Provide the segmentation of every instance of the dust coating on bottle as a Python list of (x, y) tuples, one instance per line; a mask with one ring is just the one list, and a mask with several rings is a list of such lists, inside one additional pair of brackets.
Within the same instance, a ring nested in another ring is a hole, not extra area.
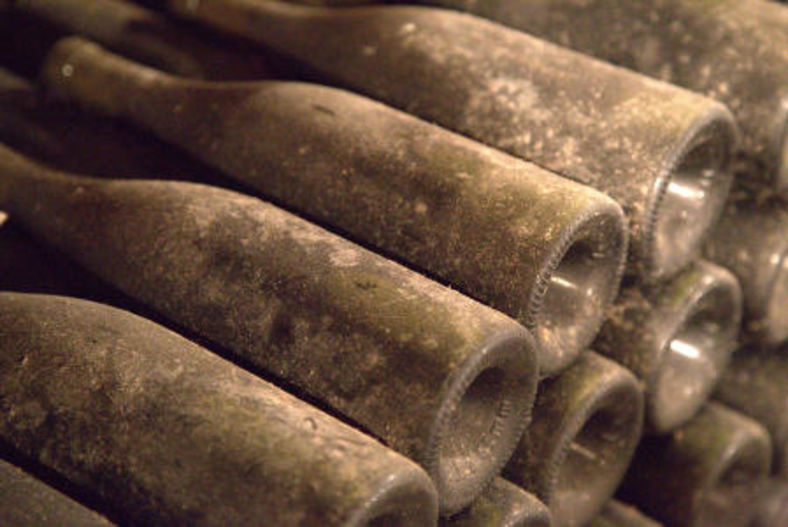
[(744, 297), (745, 319), (743, 339), (749, 342), (756, 342), (765, 346), (774, 346), (788, 339), (788, 249), (788, 215), (783, 204), (776, 200), (763, 201), (745, 196), (729, 202), (721, 220), (706, 242), (704, 253), (708, 259), (729, 269), (735, 274), (741, 285)]
[(6, 461), (0, 460), (0, 524), (11, 526), (18, 525), (60, 525), (64, 527), (109, 527), (113, 524), (95, 512), (89, 509)]
[(533, 492), (549, 506), (557, 525), (582, 525), (593, 517), (614, 492), (625, 472), (641, 434), (643, 419), (643, 394), (637, 379), (625, 368), (593, 352), (585, 352), (577, 363), (556, 378), (541, 382), (532, 422), (503, 473), (507, 478)]
[(768, 432), (756, 422), (717, 403), (710, 402), (689, 422), (669, 435), (646, 437), (641, 443), (619, 493), (621, 498), (640, 507), (643, 511), (659, 521), (678, 526), (729, 525), (746, 526), (752, 520), (754, 512), (752, 505), (769, 470), (771, 458), (771, 447)]
[(580, 2), (573, 0), (512, 0), (481, 2), (461, 0), (424, 0), (420, 3), (436, 4), (468, 11), (613, 63), (692, 90), (721, 101), (731, 109), (742, 129), (742, 151), (745, 168), (741, 178), (784, 195), (788, 189), (788, 158), (784, 146), (788, 129), (788, 14), (783, 6), (760, 0), (720, 0), (712, 2), (685, 0), (663, 0), (656, 2), (619, 2), (615, 0), (595, 0)]
[(135, 315), (95, 303), (58, 296), (0, 293), (0, 319), (5, 330), (0, 337), (0, 396), (5, 410), (0, 418), (0, 435), (15, 448), (102, 497), (132, 521), (144, 524), (254, 524), (262, 518), (278, 525), (333, 524), (368, 526), (383, 518), (399, 521), (398, 525), (422, 526), (436, 521), (436, 492), (426, 474), (416, 465), (368, 437), (171, 332)]
[(745, 347), (734, 353), (730, 366), (725, 371), (715, 393), (715, 397), (732, 408), (745, 414), (759, 422), (769, 431), (773, 446), (773, 472), (782, 475), (788, 475), (788, 387), (785, 380), (788, 375), (788, 358), (783, 350), (763, 350), (752, 347)]
[(87, 4), (80, 0), (16, 0), (13, 5), (15, 10), (44, 20), (65, 35), (80, 34), (88, 36), (116, 50), (159, 69), (190, 78), (213, 78), (233, 80), (248, 80), (265, 78), (273, 74), (274, 68), (258, 53), (216, 36), (208, 46), (201, 40), (201, 36), (176, 22), (130, 2), (117, 0), (93, 0)]
[(508, 481), (500, 477), (496, 477), (479, 497), (466, 509), (450, 517), (442, 517), (439, 522), (439, 527), (485, 527), (489, 526), (510, 527), (552, 527), (552, 519), (548, 508), (534, 496)]
[(74, 171), (89, 175), (120, 178), (161, 178), (198, 181), (226, 187), (233, 187), (233, 182), (220, 176), (217, 172), (174, 149), (169, 145), (118, 120), (79, 108), (72, 104), (47, 99), (26, 79), (6, 74), (0, 67), (0, 141), (20, 152), (61, 170)]
[(295, 385), (422, 464), (436, 481), (443, 510), (453, 512), (468, 504), (501, 467), (516, 444), (529, 417), (538, 373), (533, 338), (514, 320), (265, 202), (223, 189), (182, 182), (99, 180), (52, 172), (3, 147), (0, 201), (28, 230), (76, 259), (99, 277), (174, 322), (193, 331), (259, 367)]
[(646, 432), (664, 434), (688, 421), (704, 404), (726, 366), (735, 347), (742, 314), (742, 293), (736, 278), (725, 269), (701, 260), (692, 265), (668, 281), (650, 286), (634, 285), (623, 290), (594, 344), (596, 349), (630, 369), (645, 383), (646, 409)]
[[(608, 193), (622, 205), (631, 223), (630, 272), (653, 279), (672, 274), (688, 263), (701, 240), (699, 233), (716, 219), (731, 181), (728, 153), (737, 139), (732, 116), (724, 106), (694, 93), (629, 72), (479, 18), (444, 10), (397, 6), (338, 8), (305, 7), (282, 3), (235, 0), (197, 3), (175, 0), (168, 3), (179, 14), (249, 38), (287, 56), (309, 69), (309, 75), (365, 94)], [(669, 203), (687, 199), (678, 189), (691, 180), (689, 195), (704, 195), (709, 204), (680, 210)], [(674, 236), (682, 244), (658, 244), (670, 227), (681, 226)], [(666, 189), (678, 170), (681, 180), (671, 193)], [(668, 200), (666, 221), (655, 207)], [(666, 248), (672, 253), (664, 258), (655, 251)], [(710, 152), (724, 152), (723, 159), (710, 157)], [(696, 145), (698, 137), (709, 146)]]
[[(293, 82), (272, 82), (238, 85), (195, 83), (168, 77), (105, 52), (92, 43), (71, 38), (56, 45), (41, 73), (51, 91), (137, 122), (264, 194), (429, 272), (467, 294), (521, 321), (538, 338), (542, 375), (553, 375), (569, 365), (594, 337), (617, 290), (626, 254), (626, 234), (621, 207), (604, 195), (365, 98), (335, 89)], [(61, 74), (67, 66), (72, 74)]]

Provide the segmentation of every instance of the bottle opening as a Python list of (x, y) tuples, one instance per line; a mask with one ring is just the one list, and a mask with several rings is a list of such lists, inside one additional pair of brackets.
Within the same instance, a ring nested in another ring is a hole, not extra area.
[(698, 138), (679, 159), (674, 168), (663, 194), (654, 204), (651, 256), (653, 264), (652, 275), (656, 277), (670, 276), (687, 264), (699, 249), (704, 238), (721, 213), (727, 198), (732, 180), (729, 147), (726, 134), (710, 129), (702, 139)]
[(663, 357), (647, 399), (649, 418), (652, 432), (662, 433), (672, 430), (694, 416), (707, 399), (727, 363), (734, 346), (735, 329), (739, 323), (738, 295), (734, 293), (726, 283), (720, 282), (717, 286), (707, 291), (694, 306), (674, 335), (665, 346)]
[(460, 398), (441, 445), (440, 460), (443, 476), (447, 482), (455, 482), (460, 485), (475, 473), (487, 471), (492, 457), (492, 452), (501, 428), (504, 424), (505, 417), (511, 410), (511, 400), (507, 393), (505, 374), (500, 368), (489, 368), (480, 373)]
[(617, 293), (626, 249), (626, 242), (624, 230), (611, 216), (595, 216), (586, 221), (574, 234), (574, 238), (549, 276), (536, 320), (535, 333), (544, 353), (540, 357), (540, 366), (543, 375), (550, 376), (568, 366), (592, 341), (604, 320), (607, 309)]
[(590, 416), (569, 445), (566, 457), (558, 470), (557, 484), (549, 501), (557, 524), (564, 525), (582, 525), (596, 513), (614, 492), (625, 471), (640, 431), (640, 407), (635, 400), (635, 393), (628, 384), (627, 387), (611, 392)]
[(500, 470), (513, 451), (523, 432), (535, 397), (537, 374), (537, 360), (523, 351), (524, 338), (506, 338), (490, 348), (473, 363), (467, 364), (448, 391), (433, 436), (436, 445), (437, 465), (431, 471), (441, 498), (441, 511), (444, 515), (456, 512), (468, 505)]

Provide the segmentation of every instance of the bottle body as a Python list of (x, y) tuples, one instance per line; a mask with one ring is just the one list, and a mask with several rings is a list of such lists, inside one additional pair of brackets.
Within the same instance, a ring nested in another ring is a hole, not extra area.
[(596, 0), (580, 4), (571, 0), (484, 2), (467, 3), (461, 0), (426, 0), (425, 3), (466, 10), (610, 62), (701, 93), (725, 103), (733, 112), (741, 128), (745, 172), (740, 179), (746, 184), (755, 183), (784, 195), (788, 187), (788, 84), (788, 12), (776, 3), (757, 0), (730, 0), (708, 3), (680, 0), (623, 3), (612, 0)]
[(96, 275), (176, 323), (190, 329), (266, 371), (297, 386), (385, 440), (392, 447), (419, 461), (438, 482), (444, 510), (458, 509), (470, 502), (508, 457), (524, 427), (534, 397), (537, 369), (533, 339), (521, 325), (493, 310), (260, 200), (221, 189), (183, 182), (95, 180), (53, 173), (6, 151), (4, 169), (13, 197), (2, 201), (26, 228), (81, 262)]
[(238, 0), (194, 4), (187, 1), (175, 0), (168, 2), (175, 12), (250, 38), (308, 67), (315, 77), (350, 88), (608, 193), (622, 205), (631, 225), (631, 272), (654, 278), (672, 274), (688, 262), (721, 209), (730, 183), (729, 152), (737, 134), (730, 113), (720, 104), (687, 91), (640, 76), (478, 18), (443, 10), (396, 6), (340, 8), (303, 7), (277, 2)]
[(57, 519), (58, 524), (67, 527), (109, 527), (113, 524), (101, 516), (11, 464), (0, 459), (0, 523), (7, 525), (44, 525)]
[[(347, 92), (309, 84), (273, 82), (239, 85), (185, 83), (122, 60), (91, 45), (72, 40), (57, 45), (43, 73), (52, 90), (132, 120), (273, 199), (419, 268), (518, 320), (533, 332), (541, 347), (540, 366), (544, 375), (553, 375), (570, 364), (594, 337), (616, 292), (626, 252), (626, 237), (623, 216), (617, 204), (602, 194), (387, 107)], [(109, 82), (126, 92), (107, 93), (101, 86)], [(61, 74), (67, 65), (72, 71), (68, 78)]]
[(100, 495), (135, 521), (150, 524), (192, 524), (253, 523), (264, 517), (280, 525), (302, 524), (312, 519), (363, 526), (377, 515), (389, 512), (413, 527), (435, 521), (435, 493), (427, 476), (414, 464), (367, 437), (177, 335), (139, 317), (100, 304), (55, 296), (1, 293), (0, 306), (4, 327), (14, 329), (3, 334), (0, 391), (5, 407), (0, 432), (15, 448)]

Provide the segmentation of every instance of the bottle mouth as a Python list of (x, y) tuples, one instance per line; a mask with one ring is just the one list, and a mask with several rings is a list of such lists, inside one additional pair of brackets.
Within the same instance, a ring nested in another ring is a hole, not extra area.
[(535, 399), (538, 367), (533, 340), (524, 330), (520, 333), (507, 335), (486, 346), (459, 367), (450, 382), (433, 428), (425, 464), (438, 489), (441, 515), (448, 515), (458, 511), (471, 503), (500, 470), (515, 448), (530, 418), (531, 408)]
[(384, 483), (377, 494), (371, 499), (349, 519), (346, 524), (351, 527), (421, 527), (425, 525), (434, 525), (438, 515), (438, 498), (435, 488), (428, 476), (418, 467), (414, 465), (411, 470), (399, 472), (395, 475), (386, 474)]
[(665, 278), (675, 273), (689, 263), (698, 251), (705, 237), (721, 214), (732, 184), (731, 151), (735, 136), (735, 129), (724, 113), (697, 129), (677, 155), (676, 160), (658, 181), (652, 201), (649, 223), (646, 228), (646, 256), (650, 264), (649, 276), (653, 279)]
[(736, 279), (725, 270), (716, 267), (716, 276), (710, 273), (703, 277), (705, 287), (694, 299), (685, 315), (679, 319), (679, 324), (662, 349), (662, 358), (654, 376), (648, 383), (646, 402), (649, 432), (665, 433), (683, 424), (696, 414), (708, 398), (727, 364), (735, 346), (735, 339), (741, 320), (741, 293)]
[(610, 498), (623, 478), (641, 435), (643, 406), (640, 389), (635, 378), (622, 368), (622, 374), (606, 378), (607, 387), (597, 392), (578, 415), (573, 418), (556, 453), (553, 472), (542, 496), (552, 511), (556, 525), (583, 525), (595, 515)]
[(537, 295), (531, 301), (535, 313), (531, 319), (533, 324), (532, 329), (541, 347), (540, 366), (542, 376), (553, 376), (570, 365), (591, 343), (605, 319), (607, 310), (617, 294), (626, 259), (627, 236), (620, 210), (617, 206), (600, 214), (596, 213), (581, 220), (567, 235), (565, 241), (548, 261), (535, 289)]
[(788, 250), (780, 254), (776, 254), (771, 257), (775, 265), (775, 274), (769, 290), (769, 297), (763, 318), (759, 322), (764, 339), (770, 343), (777, 344), (788, 339)]

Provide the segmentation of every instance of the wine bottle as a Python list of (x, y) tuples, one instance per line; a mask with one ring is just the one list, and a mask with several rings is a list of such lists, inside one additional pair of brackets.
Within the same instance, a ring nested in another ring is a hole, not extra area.
[(644, 515), (635, 508), (616, 500), (610, 500), (602, 509), (598, 515), (588, 524), (588, 527), (660, 527), (660, 524)]
[(553, 525), (549, 509), (534, 496), (503, 478), (497, 477), (477, 500), (468, 508), (453, 516), (440, 519), (439, 526), (444, 527), (549, 527)]
[(222, 176), (216, 171), (152, 136), (116, 119), (80, 109), (74, 105), (48, 100), (27, 80), (0, 68), (0, 141), (20, 152), (40, 160), (58, 169), (96, 176), (111, 176), (117, 178), (161, 178), (197, 181), (240, 190), (240, 185)]
[(338, 524), (364, 526), (385, 520), (416, 527), (435, 523), (437, 510), (435, 488), (420, 467), (357, 431), (168, 330), (135, 315), (97, 303), (57, 296), (0, 292), (0, 318), (4, 330), (0, 336), (0, 397), (4, 410), (0, 418), (0, 435), (16, 449), (102, 497), (132, 523), (150, 525), (250, 525), (264, 520), (273, 525)]
[(746, 347), (734, 353), (730, 367), (724, 371), (715, 393), (717, 399), (734, 409), (756, 420), (770, 432), (773, 448), (773, 470), (783, 476), (788, 476), (788, 382), (788, 358), (784, 350), (768, 351), (750, 347)]
[(479, 18), (447, 10), (398, 6), (335, 8), (308, 7), (277, 1), (241, 0), (167, 0), (173, 12), (249, 38), (287, 56), (310, 71), (312, 76), (365, 94), (608, 193), (621, 204), (629, 218), (631, 239), (630, 272), (646, 278), (668, 277), (688, 263), (721, 210), (731, 182), (730, 151), (737, 135), (731, 114), (723, 105), (685, 90), (635, 74)]
[(420, 2), (465, 10), (627, 68), (704, 94), (729, 105), (741, 127), (744, 175), (736, 179), (745, 183), (757, 182), (784, 195), (788, 192), (788, 90), (788, 10), (773, 2), (761, 0), (717, 0), (713, 2), (699, 2), (695, 0), (672, 0), (629, 2), (614, 0), (593, 0), (580, 3), (573, 0), (508, 0), (492, 2), (470, 2), (463, 0), (419, 0)]
[(669, 435), (644, 437), (619, 493), (622, 499), (639, 507), (646, 513), (658, 520), (675, 526), (748, 526), (753, 518), (754, 510), (752, 506), (769, 471), (771, 449), (768, 432), (756, 422), (717, 403), (710, 402), (689, 422)]
[(583, 354), (578, 362), (556, 378), (541, 382), (534, 410), (532, 422), (504, 471), (504, 476), (535, 494), (550, 507), (556, 525), (581, 525), (593, 518), (612, 495), (625, 473), (640, 438), (643, 420), (643, 394), (637, 379), (627, 369), (591, 351)]
[(64, 35), (73, 34), (85, 35), (119, 52), (160, 69), (191, 78), (207, 78), (231, 80), (260, 79), (277, 75), (276, 66), (260, 52), (247, 45), (214, 35), (207, 41), (193, 30), (142, 7), (124, 0), (92, 0), (87, 4), (81, 0), (13, 0), (12, 5), (17, 12), (39, 18)]
[(704, 404), (728, 363), (731, 354), (735, 348), (742, 317), (742, 293), (737, 280), (727, 269), (700, 260), (668, 281), (650, 286), (630, 286), (623, 290), (594, 344), (594, 349), (632, 370), (644, 382), (646, 402), (645, 423), (647, 432), (663, 434), (687, 422)]
[(788, 214), (783, 203), (772, 200), (765, 202), (747, 199), (730, 201), (723, 216), (706, 243), (705, 255), (708, 259), (729, 269), (735, 274), (741, 285), (744, 297), (745, 319), (743, 339), (749, 342), (756, 342), (766, 346), (773, 346), (788, 339), (788, 242)]
[(82, 505), (11, 464), (0, 459), (0, 524), (8, 526), (40, 526), (56, 524), (63, 527), (109, 527), (114, 525), (102, 516)]
[(621, 207), (600, 193), (359, 96), (331, 88), (292, 82), (229, 84), (187, 82), (135, 64), (104, 51), (94, 44), (72, 38), (56, 45), (42, 73), (52, 91), (138, 123), (275, 200), (399, 258), (522, 322), (539, 340), (541, 373), (552, 376), (569, 365), (593, 339), (617, 290), (626, 251), (626, 235)]
[(225, 348), (251, 364), (289, 382), (370, 431), (393, 448), (422, 463), (438, 485), (443, 511), (453, 512), (470, 503), (506, 461), (523, 431), (534, 397), (538, 369), (533, 340), (523, 327), (500, 313), (263, 201), (227, 190), (183, 182), (90, 179), (51, 171), (5, 148), (0, 148), (0, 206), (32, 233), (68, 254), (107, 282), (172, 321)]

